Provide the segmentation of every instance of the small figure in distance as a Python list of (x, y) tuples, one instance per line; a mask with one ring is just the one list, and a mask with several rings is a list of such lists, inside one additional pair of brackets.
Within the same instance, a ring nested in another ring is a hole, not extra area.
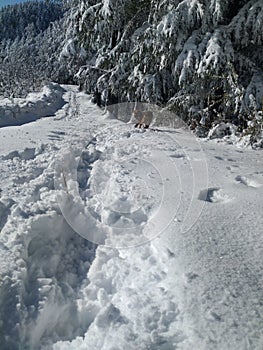
[(150, 111), (143, 111), (136, 109), (133, 112), (134, 116), (138, 122), (135, 124), (135, 128), (140, 127), (138, 128), (144, 127), (145, 129), (149, 128), (150, 125), (152, 121), (153, 117), (153, 113)]

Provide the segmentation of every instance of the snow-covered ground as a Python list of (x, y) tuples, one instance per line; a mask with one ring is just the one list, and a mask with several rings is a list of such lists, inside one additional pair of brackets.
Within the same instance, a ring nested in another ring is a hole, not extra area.
[[(66, 104), (57, 106), (55, 115), (19, 126), (8, 126), (0, 129), (0, 158), (1, 163), (0, 184), (0, 341), (2, 350), (30, 349), (79, 350), (147, 350), (243, 350), (263, 348), (263, 263), (262, 212), (263, 182), (262, 151), (239, 148), (212, 140), (200, 142), (184, 128), (174, 129), (159, 126), (147, 131), (134, 129), (133, 125), (106, 117), (103, 112), (91, 103), (89, 97), (71, 86), (64, 86), (62, 99)], [(130, 117), (123, 114), (123, 121)]]

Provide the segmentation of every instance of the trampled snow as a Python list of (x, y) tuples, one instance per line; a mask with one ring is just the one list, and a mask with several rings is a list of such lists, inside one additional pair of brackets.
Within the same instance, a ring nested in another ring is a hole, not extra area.
[[(101, 110), (92, 104), (89, 97), (71, 86), (64, 86), (60, 96), (65, 105), (53, 105), (52, 116), (19, 126), (8, 126), (0, 129), (1, 144), (0, 203), (0, 337), (1, 349), (108, 350), (127, 349), (174, 350), (228, 350), (263, 349), (263, 271), (262, 202), (263, 186), (262, 151), (241, 148), (221, 142), (217, 139), (200, 141), (184, 128), (175, 129), (156, 126), (146, 131), (134, 129), (133, 125), (119, 120), (107, 119)], [(123, 115), (123, 120), (129, 120), (129, 115)]]

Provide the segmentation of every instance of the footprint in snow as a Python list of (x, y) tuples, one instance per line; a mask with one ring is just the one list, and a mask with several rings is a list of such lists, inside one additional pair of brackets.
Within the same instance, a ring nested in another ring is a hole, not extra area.
[(24, 150), (20, 152), (16, 151), (13, 151), (8, 154), (7, 155), (2, 157), (3, 160), (11, 160), (15, 158), (19, 158), (23, 160), (31, 160), (35, 158), (36, 153), (36, 149), (34, 148), (25, 148)]
[(244, 185), (250, 187), (257, 188), (262, 186), (262, 184), (261, 184), (256, 181), (252, 179), (250, 179), (245, 176), (237, 175), (239, 176), (236, 176), (235, 180), (236, 182)]
[(223, 193), (222, 189), (218, 188), (209, 188), (207, 189), (201, 190), (199, 194), (198, 199), (204, 201), (212, 203), (226, 202), (225, 203), (229, 201), (229, 197), (225, 194)]
[(185, 157), (185, 155), (183, 154), (181, 154), (177, 153), (179, 154), (174, 154), (169, 157), (179, 159), (184, 159)]
[(187, 283), (191, 283), (191, 282), (199, 277), (199, 275), (197, 273), (193, 272), (189, 272), (185, 274), (185, 278)]
[(49, 139), (55, 141), (59, 141), (63, 140), (63, 139), (66, 134), (64, 131), (51, 131), (48, 136)]

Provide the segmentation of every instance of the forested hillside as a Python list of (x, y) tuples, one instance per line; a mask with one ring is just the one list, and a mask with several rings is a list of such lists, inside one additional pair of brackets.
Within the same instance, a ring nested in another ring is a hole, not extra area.
[(240, 1), (232, 0), (180, 0), (138, 0), (112, 0), (102, 1), (92, 0), (90, 1), (81, 1), (75, 17), (79, 42), (88, 51), (88, 59), (85, 66), (80, 69), (78, 76), (81, 86), (89, 92), (94, 91), (96, 87), (106, 98), (121, 101), (145, 101), (169, 107), (201, 134), (206, 135), (214, 121), (230, 121), (244, 129), (253, 118), (254, 122), (249, 125), (255, 142), (258, 133), (262, 128), (263, 76), (263, 4), (261, 0)]
[(52, 1), (38, 1), (26, 2), (19, 4), (11, 6), (7, 6), (0, 10), (0, 40), (7, 39), (5, 40), (12, 39), (10, 40), (18, 39), (26, 35), (38, 34), (43, 31), (47, 29), (51, 22), (55, 21), (61, 18), (63, 14), (63, 8), (60, 0), (54, 0)]
[(64, 6), (62, 0), (32, 1), (5, 7), (0, 10), (0, 95), (7, 97), (24, 97), (28, 92), (38, 90), (45, 83), (49, 81), (64, 82), (70, 81), (72, 74), (69, 68), (70, 62), (64, 60), (61, 55), (67, 36), (70, 36), (70, 16), (67, 15), (68, 8)]

